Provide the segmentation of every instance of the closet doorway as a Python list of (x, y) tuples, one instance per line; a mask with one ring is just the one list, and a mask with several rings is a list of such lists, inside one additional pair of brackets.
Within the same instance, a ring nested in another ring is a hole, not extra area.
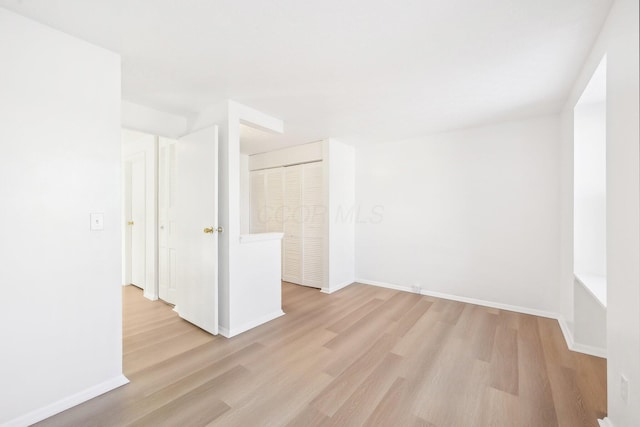
[(281, 259), (281, 279), (288, 282), (318, 288), (324, 293), (333, 293), (355, 282), (355, 226), (358, 209), (355, 204), (355, 148), (333, 139), (286, 146), (282, 136), (266, 136), (258, 131), (245, 129), (241, 126), (240, 185), (240, 234), (283, 233)]
[(160, 299), (174, 306), (179, 316), (214, 335), (218, 333), (217, 273), (218, 229), (217, 218), (218, 126), (211, 126), (189, 134), (175, 140), (130, 130), (122, 130), (123, 242), (123, 285), (136, 285), (143, 290), (145, 298), (152, 300)]
[(281, 150), (250, 156), (248, 161), (250, 189), (250, 233), (283, 232), (282, 249), (282, 281), (317, 288), (323, 288), (325, 267), (326, 213), (324, 186), (324, 166), (322, 158), (322, 148), (320, 143), (313, 143)]

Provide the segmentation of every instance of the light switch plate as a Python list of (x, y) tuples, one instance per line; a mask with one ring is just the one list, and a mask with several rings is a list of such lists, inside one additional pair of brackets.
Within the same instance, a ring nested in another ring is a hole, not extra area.
[(104, 214), (102, 213), (91, 213), (90, 216), (90, 229), (93, 231), (99, 231), (104, 230)]
[(624, 403), (628, 403), (629, 387), (629, 382), (627, 378), (623, 375), (621, 375), (620, 380), (620, 392), (621, 398)]

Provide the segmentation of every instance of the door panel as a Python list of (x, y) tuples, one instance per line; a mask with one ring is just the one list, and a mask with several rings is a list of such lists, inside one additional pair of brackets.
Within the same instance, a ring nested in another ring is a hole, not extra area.
[(301, 242), (302, 230), (302, 197), (301, 193), (302, 171), (301, 165), (284, 168), (284, 190), (283, 229), (284, 233), (283, 242), (283, 280), (298, 284), (302, 284), (302, 259), (303, 259)]
[(276, 168), (265, 171), (266, 204), (267, 222), (267, 232), (283, 232), (283, 208), (284, 204), (283, 173), (284, 168)]
[(146, 246), (145, 240), (146, 236), (146, 204), (145, 159), (144, 153), (139, 153), (126, 161), (127, 165), (126, 172), (128, 174), (127, 185), (130, 187), (126, 190), (127, 196), (127, 226), (129, 229), (129, 253), (125, 255), (128, 257), (130, 283), (144, 289), (145, 285)]
[(324, 256), (326, 207), (324, 205), (323, 178), (323, 164), (319, 162), (309, 163), (251, 172), (251, 197), (252, 233), (284, 231), (282, 243), (282, 279), (289, 282), (318, 288), (322, 287), (324, 275)]
[(250, 210), (251, 214), (250, 219), (250, 233), (262, 233), (267, 232), (266, 204), (265, 181), (265, 171), (254, 171), (250, 173)]
[(303, 174), (302, 197), (304, 211), (302, 240), (303, 264), (303, 284), (307, 286), (322, 288), (323, 280), (323, 272), (325, 221), (325, 214), (326, 209), (324, 205), (323, 194), (323, 166), (321, 162), (303, 165)]
[[(213, 334), (218, 334), (218, 282), (217, 278), (218, 256), (217, 209), (218, 185), (218, 128), (215, 126), (195, 132), (180, 139), (176, 145), (176, 219), (177, 311), (182, 318)], [(210, 232), (204, 231), (211, 228)]]
[(176, 267), (175, 217), (176, 213), (175, 202), (176, 161), (175, 152), (177, 141), (164, 138), (160, 138), (159, 155), (159, 192), (158, 196), (159, 207), (158, 211), (159, 221), (159, 297), (163, 300), (175, 305), (177, 301), (177, 287), (175, 265)]

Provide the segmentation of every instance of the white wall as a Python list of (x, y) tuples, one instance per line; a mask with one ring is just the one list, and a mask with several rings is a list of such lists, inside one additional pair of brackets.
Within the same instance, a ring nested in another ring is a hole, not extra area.
[[(120, 188), (120, 59), (117, 55), (49, 28), (0, 8), (0, 55), (3, 64), (0, 68), (0, 139), (4, 143), (0, 160), (0, 222), (2, 226), (0, 276), (3, 292), (0, 336), (2, 360), (0, 367), (0, 424), (27, 425), (124, 383), (122, 371)], [(90, 212), (104, 212), (104, 231), (89, 231)]]
[(487, 301), (547, 312), (557, 312), (559, 269), (559, 117), (551, 116), (429, 136), (419, 139), (382, 144), (358, 149), (356, 157), (356, 192), (358, 203), (356, 218), (356, 280), (366, 282), (379, 282), (413, 289)]
[[(144, 296), (149, 299), (154, 300), (158, 299), (157, 256), (156, 248), (158, 236), (157, 213), (158, 202), (157, 198), (158, 190), (158, 145), (156, 136), (135, 131), (122, 130), (122, 159), (125, 161), (135, 155), (140, 154), (144, 155), (145, 173), (145, 191), (146, 195), (145, 206), (145, 275)], [(124, 228), (126, 220), (122, 218)]]
[[(608, 417), (616, 427), (640, 425), (640, 315), (640, 224), (639, 79), (639, 7), (637, 0), (615, 0), (602, 31), (572, 89), (563, 113), (562, 199), (563, 203), (562, 216), (562, 310), (566, 317), (572, 316), (573, 294), (573, 277), (567, 273), (573, 267), (572, 252), (572, 195), (573, 119), (572, 110), (603, 56), (607, 55), (607, 120), (606, 124), (607, 144), (607, 295)], [(620, 378), (622, 374), (630, 380), (628, 404), (624, 402), (620, 393)]]
[[(266, 129), (281, 133), (283, 129), (282, 121), (233, 101), (228, 101), (227, 123), (220, 128), (219, 218), (220, 223), (225, 229), (219, 240), (219, 314), (220, 329), (223, 334), (232, 333), (247, 324), (252, 324), (251, 317), (266, 321), (262, 313), (252, 312), (253, 302), (250, 298), (259, 302), (262, 295), (258, 292), (253, 293), (247, 290), (252, 286), (261, 286), (265, 283), (246, 283), (247, 277), (243, 269), (260, 268), (260, 258), (273, 259), (267, 252), (261, 256), (257, 256), (255, 251), (245, 251), (240, 249), (241, 221), (240, 122), (250, 123)], [(270, 251), (277, 250), (273, 245), (259, 245), (251, 249)], [(280, 245), (277, 249), (278, 270), (280, 259)], [(250, 262), (252, 258), (255, 262), (254, 268)], [(264, 279), (271, 280), (272, 274)]]
[(606, 110), (604, 101), (584, 105), (579, 102), (574, 111), (574, 273), (606, 277), (606, 271)]
[[(627, 426), (640, 425), (640, 217), (640, 179), (639, 60), (639, 5), (637, 0), (616, 0), (605, 27), (611, 31), (607, 52), (607, 265), (608, 381), (608, 395), (609, 417), (616, 426)], [(628, 401), (624, 403), (620, 395), (620, 375), (625, 375), (630, 382)]]
[(239, 258), (239, 269), (233, 282), (232, 295), (230, 302), (230, 328), (220, 330), (224, 336), (231, 337), (271, 320), (284, 314), (282, 310), (281, 289), (281, 247), (282, 233), (263, 233), (258, 235), (248, 235), (242, 236), (238, 250)]
[(121, 115), (122, 127), (169, 138), (177, 138), (183, 136), (188, 133), (188, 118), (181, 116), (157, 110), (128, 101), (124, 100), (121, 103)]
[(577, 280), (576, 279), (574, 287), (575, 322), (574, 327), (574, 340), (573, 347), (577, 347), (580, 350), (587, 349), (589, 353), (606, 357), (606, 323), (607, 311), (605, 306), (592, 294), (591, 290)]
[(355, 149), (334, 139), (324, 141), (324, 152), (325, 204), (328, 208), (326, 217), (328, 233), (327, 245), (325, 253), (325, 260), (328, 264), (324, 271), (329, 271), (322, 292), (332, 293), (355, 282)]

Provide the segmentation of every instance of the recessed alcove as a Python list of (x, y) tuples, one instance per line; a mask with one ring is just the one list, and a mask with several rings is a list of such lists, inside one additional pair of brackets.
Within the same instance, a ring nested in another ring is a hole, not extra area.
[(574, 274), (575, 278), (574, 295), (575, 335), (576, 343), (606, 352), (607, 265), (606, 260), (606, 207), (607, 203), (606, 184), (606, 57), (604, 57), (588, 83), (582, 95), (574, 107), (574, 209), (573, 213), (574, 233)]

